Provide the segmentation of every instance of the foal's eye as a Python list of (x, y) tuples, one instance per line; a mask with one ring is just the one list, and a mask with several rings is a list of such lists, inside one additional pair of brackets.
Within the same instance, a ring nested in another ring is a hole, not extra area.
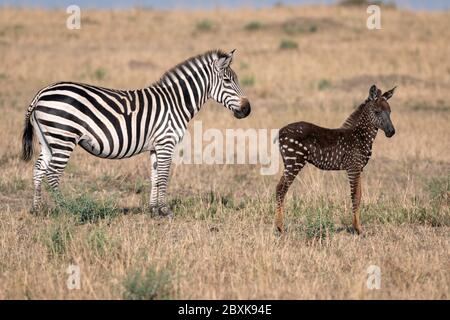
[(378, 116), (379, 115), (381, 115), (381, 111), (379, 110), (375, 110), (375, 114)]

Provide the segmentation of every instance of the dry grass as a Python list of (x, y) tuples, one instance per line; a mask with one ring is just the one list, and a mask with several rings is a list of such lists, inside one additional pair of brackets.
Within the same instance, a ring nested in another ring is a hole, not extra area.
[[(148, 10), (110, 11), (82, 11), (82, 30), (66, 30), (64, 11), (0, 9), (0, 20), (0, 298), (61, 299), (86, 298), (317, 298), (380, 299), (402, 298), (450, 299), (449, 249), (450, 111), (450, 14), (401, 11), (386, 9), (382, 11), (382, 30), (370, 31), (365, 28), (366, 9), (341, 7), (281, 7), (267, 9), (200, 12), (163, 12)], [(253, 107), (252, 116), (238, 122), (222, 107), (208, 102), (196, 120), (203, 120), (203, 128), (277, 128), (295, 120), (306, 120), (332, 127), (340, 125), (353, 108), (367, 96), (368, 89), (373, 82), (385, 89), (400, 85), (391, 103), (397, 134), (390, 140), (380, 134), (375, 143), (373, 158), (365, 170), (363, 186), (363, 221), (367, 235), (359, 237), (344, 231), (350, 220), (349, 191), (344, 173), (323, 172), (311, 167), (304, 168), (289, 194), (287, 216), (288, 234), (280, 239), (273, 231), (273, 195), (278, 176), (259, 176), (259, 166), (241, 165), (187, 165), (174, 167), (169, 193), (177, 217), (171, 222), (150, 217), (143, 208), (148, 198), (148, 154), (121, 161), (99, 160), (80, 150), (76, 151), (62, 180), (62, 191), (73, 203), (86, 201), (92, 211), (107, 207), (116, 214), (80, 221), (78, 208), (55, 210), (48, 198), (51, 215), (38, 217), (28, 214), (32, 193), (32, 165), (19, 162), (20, 137), (25, 109), (38, 88), (55, 81), (73, 80), (120, 88), (142, 87), (156, 80), (164, 70), (188, 57), (212, 48), (238, 49), (233, 67), (240, 77), (248, 79), (246, 89)], [(70, 263), (79, 265), (82, 273), (82, 290), (68, 290), (66, 269)], [(380, 290), (368, 290), (366, 268), (371, 265), (381, 266), (382, 286)], [(297, 48), (279, 49), (283, 40), (297, 43)], [(121, 214), (123, 207), (132, 208), (125, 214)]]

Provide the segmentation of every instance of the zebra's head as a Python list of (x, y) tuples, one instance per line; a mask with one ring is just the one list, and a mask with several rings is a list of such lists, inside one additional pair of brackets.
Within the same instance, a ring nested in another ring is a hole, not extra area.
[(212, 80), (209, 94), (211, 98), (220, 103), (233, 112), (234, 116), (239, 119), (247, 117), (251, 111), (251, 107), (249, 101), (244, 94), (239, 84), (236, 73), (230, 67), (233, 57), (234, 50), (229, 53), (225, 53), (219, 52), (217, 59), (213, 60), (213, 69)]
[(393, 96), (396, 87), (382, 94), (381, 90), (374, 85), (369, 89), (369, 96), (367, 100), (370, 112), (369, 117), (372, 124), (379, 129), (383, 130), (386, 136), (390, 138), (395, 134), (395, 129), (390, 118), (391, 110), (388, 100)]

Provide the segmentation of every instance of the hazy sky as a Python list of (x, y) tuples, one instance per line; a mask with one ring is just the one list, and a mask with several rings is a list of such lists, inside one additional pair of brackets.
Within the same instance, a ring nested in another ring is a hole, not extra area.
[[(323, 4), (328, 4), (336, 2), (336, 0), (321, 0), (317, 1), (309, 0), (221, 0), (134, 0), (127, 1), (109, 0), (42, 0), (38, 1), (34, 0), (0, 0), (0, 6), (8, 5), (13, 6), (21, 6), (25, 7), (29, 6), (38, 7), (55, 8), (66, 7), (72, 4), (79, 5), (80, 7), (99, 8), (126, 8), (138, 6), (162, 9), (181, 8), (203, 8), (226, 7), (237, 7), (241, 6), (254, 7), (258, 7), (271, 6), (277, 3), (292, 4), (312, 4), (316, 3)], [(434, 10), (450, 9), (450, 0), (393, 0), (400, 7), (421, 10), (419, 9)], [(393, 1), (386, 0), (388, 3)]]

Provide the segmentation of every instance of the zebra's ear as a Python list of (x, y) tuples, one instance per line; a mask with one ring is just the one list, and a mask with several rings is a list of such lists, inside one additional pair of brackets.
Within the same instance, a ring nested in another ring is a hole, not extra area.
[(227, 54), (227, 55), (216, 60), (216, 67), (217, 67), (219, 71), (223, 71), (225, 68), (229, 67), (231, 63), (233, 58), (233, 54), (235, 50), (234, 50)]
[(368, 99), (373, 101), (378, 99), (377, 98), (381, 95), (381, 90), (380, 90), (375, 86), (377, 85), (372, 85), (369, 91), (369, 95)]
[(382, 96), (387, 100), (389, 100), (393, 95), (397, 86), (396, 86), (390, 90), (385, 92)]

